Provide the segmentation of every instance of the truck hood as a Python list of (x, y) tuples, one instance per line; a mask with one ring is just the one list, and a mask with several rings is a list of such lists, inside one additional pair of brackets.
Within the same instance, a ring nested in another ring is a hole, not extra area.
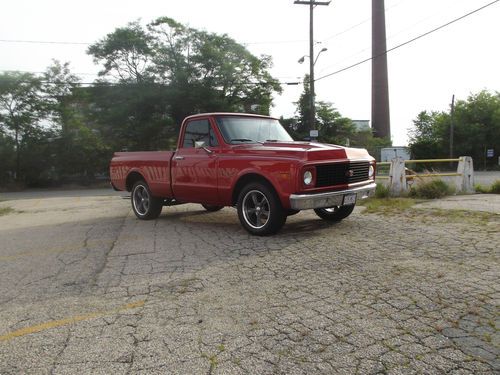
[(313, 142), (300, 142), (269, 142), (262, 144), (245, 144), (233, 146), (233, 151), (236, 155), (249, 156), (256, 156), (282, 158), (290, 158), (308, 162), (332, 160), (338, 161), (343, 160), (374, 160), (365, 149), (351, 148), (330, 144), (325, 144)]

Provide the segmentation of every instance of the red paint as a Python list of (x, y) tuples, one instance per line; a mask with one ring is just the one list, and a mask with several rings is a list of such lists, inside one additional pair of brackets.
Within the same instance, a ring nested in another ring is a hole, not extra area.
[[(305, 170), (311, 170), (315, 181), (315, 165), (354, 161), (365, 161), (375, 164), (374, 159), (363, 149), (354, 149), (333, 145), (304, 142), (280, 142), (229, 144), (225, 142), (215, 120), (216, 116), (239, 116), (270, 119), (270, 117), (245, 114), (230, 114), (214, 113), (191, 116), (183, 121), (176, 151), (144, 152), (116, 152), (111, 162), (110, 173), (112, 185), (119, 190), (130, 190), (131, 186), (126, 186), (127, 177), (134, 173), (141, 176), (148, 184), (153, 194), (158, 197), (173, 198), (178, 201), (228, 206), (234, 205), (233, 192), (239, 179), (249, 174), (259, 175), (270, 182), (278, 194), (284, 208), (290, 208), (289, 198), (291, 194), (322, 192), (349, 188), (349, 185), (337, 185), (318, 188), (305, 186), (302, 177)], [(218, 146), (208, 147), (212, 154), (201, 148), (182, 148), (187, 122), (207, 118), (218, 142)], [(360, 184), (371, 184), (374, 179), (368, 179)]]

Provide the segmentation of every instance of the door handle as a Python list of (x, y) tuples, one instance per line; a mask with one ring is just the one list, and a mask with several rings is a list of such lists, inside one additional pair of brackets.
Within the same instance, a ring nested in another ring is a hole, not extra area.
[(176, 156), (175, 155), (174, 160), (183, 160), (186, 159), (182, 156)]

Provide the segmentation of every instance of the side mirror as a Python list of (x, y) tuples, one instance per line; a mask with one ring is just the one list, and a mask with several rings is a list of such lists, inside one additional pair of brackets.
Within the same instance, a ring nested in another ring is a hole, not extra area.
[(201, 149), (205, 150), (208, 154), (212, 154), (213, 152), (213, 151), (209, 149), (205, 146), (205, 142), (203, 141), (195, 141), (195, 149)]

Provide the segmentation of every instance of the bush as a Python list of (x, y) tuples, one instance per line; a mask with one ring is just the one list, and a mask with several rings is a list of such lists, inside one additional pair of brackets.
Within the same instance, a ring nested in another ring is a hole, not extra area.
[(377, 198), (389, 198), (390, 194), (390, 191), (388, 187), (382, 184), (378, 184), (376, 185), (375, 196)]
[(500, 194), (500, 180), (496, 180), (490, 187), (486, 187), (480, 184), (476, 184), (475, 183), (474, 188), (477, 193), (490, 194)]
[(500, 180), (496, 180), (491, 186), (489, 190), (489, 193), (496, 194), (500, 194)]
[(454, 189), (442, 180), (437, 179), (417, 185), (417, 186), (412, 188), (410, 192), (410, 196), (418, 198), (427, 199), (434, 199), (441, 198), (445, 196), (453, 194)]
[(489, 188), (486, 187), (480, 184), (474, 184), (474, 190), (478, 193), (489, 193)]

